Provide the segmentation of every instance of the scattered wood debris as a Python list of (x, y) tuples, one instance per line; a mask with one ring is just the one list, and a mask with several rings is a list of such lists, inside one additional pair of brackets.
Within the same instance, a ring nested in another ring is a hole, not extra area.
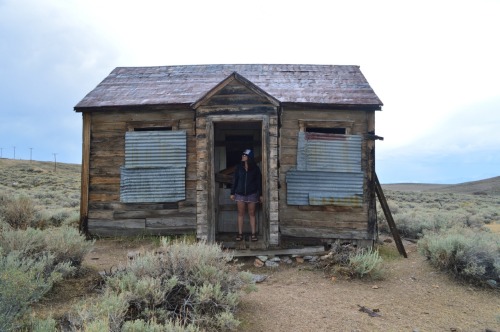
[(369, 309), (364, 306), (358, 305), (360, 307), (359, 311), (366, 313), (370, 316), (373, 317), (380, 317), (382, 316), (373, 310)]

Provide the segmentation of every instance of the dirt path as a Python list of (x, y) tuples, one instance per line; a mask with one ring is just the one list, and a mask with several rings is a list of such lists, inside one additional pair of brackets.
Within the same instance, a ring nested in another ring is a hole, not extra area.
[[(452, 280), (446, 275), (435, 270), (416, 251), (416, 245), (404, 242), (409, 258), (399, 258), (387, 259), (385, 263), (386, 276), (384, 280), (375, 281), (346, 280), (339, 278), (333, 279), (322, 271), (314, 269), (307, 263), (288, 266), (284, 264), (275, 269), (253, 267), (253, 258), (245, 259), (243, 268), (258, 274), (268, 275), (267, 279), (258, 285), (258, 292), (242, 295), (242, 301), (237, 316), (242, 322), (240, 331), (428, 331), (500, 331), (500, 293), (465, 285)], [(98, 270), (107, 270), (127, 261), (127, 253), (142, 248), (148, 249), (148, 245), (132, 242), (102, 240), (96, 242), (95, 249), (86, 258), (84, 265), (90, 266)], [(359, 311), (361, 305), (371, 310), (378, 309), (379, 317), (372, 317), (367, 313)]]
[[(395, 258), (385, 263), (386, 277), (382, 281), (334, 280), (317, 270), (312, 270), (305, 265), (290, 268), (284, 267), (271, 274), (267, 280), (259, 285), (257, 292), (243, 297), (239, 317), (243, 322), (243, 331), (418, 331), (500, 331), (500, 293), (486, 290), (458, 283), (432, 268), (417, 252), (415, 244), (405, 243), (409, 258)], [(372, 317), (367, 313), (359, 311), (360, 306), (378, 310), (379, 317)]]

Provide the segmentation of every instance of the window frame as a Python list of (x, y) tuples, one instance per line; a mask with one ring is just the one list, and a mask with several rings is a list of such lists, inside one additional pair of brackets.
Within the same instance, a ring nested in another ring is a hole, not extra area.
[(350, 120), (312, 120), (298, 119), (299, 129), (300, 132), (306, 132), (307, 128), (326, 128), (324, 129), (333, 128), (345, 128), (345, 135), (352, 135), (354, 123), (354, 121)]

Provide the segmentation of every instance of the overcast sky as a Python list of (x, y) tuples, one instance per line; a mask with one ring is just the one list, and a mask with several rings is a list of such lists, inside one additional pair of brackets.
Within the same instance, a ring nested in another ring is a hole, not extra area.
[(235, 1), (184, 0), (180, 1), (78, 0), (0, 0), (0, 148), (2, 158), (31, 159), (75, 163), (81, 163), (81, 114), (73, 112), (73, 107), (116, 67), (196, 64), (257, 63), (337, 64), (358, 65), (385, 106), (376, 115), (376, 133), (385, 139), (376, 143), (376, 170), (382, 183), (410, 182), (437, 183), (456, 183), (500, 176), (500, 36), (500, 0), (442, 1), (437, 0), (401, 1), (275, 1), (271, 0)]

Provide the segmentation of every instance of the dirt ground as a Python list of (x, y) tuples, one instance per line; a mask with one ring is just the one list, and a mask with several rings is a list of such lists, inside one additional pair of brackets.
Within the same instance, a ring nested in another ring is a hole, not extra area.
[[(253, 266), (253, 257), (239, 259), (244, 268), (256, 274), (267, 275), (267, 279), (257, 285), (258, 291), (248, 294), (243, 294), (237, 317), (242, 322), (239, 331), (463, 331), (500, 331), (500, 293), (491, 289), (483, 289), (458, 282), (431, 267), (418, 252), (414, 243), (403, 241), (408, 255), (407, 259), (398, 256), (393, 243), (383, 245), (390, 247), (383, 251), (396, 253), (387, 256), (384, 263), (385, 275), (384, 280), (348, 280), (344, 278), (333, 278), (321, 270), (315, 269), (308, 263), (281, 264), (279, 268), (271, 269), (266, 267), (258, 268)], [(143, 248), (147, 249), (148, 245), (137, 241), (99, 240), (84, 262), (88, 272), (80, 278), (89, 280), (86, 287), (82, 280), (58, 286), (52, 294), (38, 305), (38, 309), (54, 313), (66, 309), (71, 301), (76, 301), (93, 290), (87, 287), (95, 277), (95, 271), (109, 270), (127, 262), (127, 253)], [(360, 310), (360, 306), (376, 312), (379, 316), (374, 317)], [(71, 299), (66, 298), (71, 294)]]

